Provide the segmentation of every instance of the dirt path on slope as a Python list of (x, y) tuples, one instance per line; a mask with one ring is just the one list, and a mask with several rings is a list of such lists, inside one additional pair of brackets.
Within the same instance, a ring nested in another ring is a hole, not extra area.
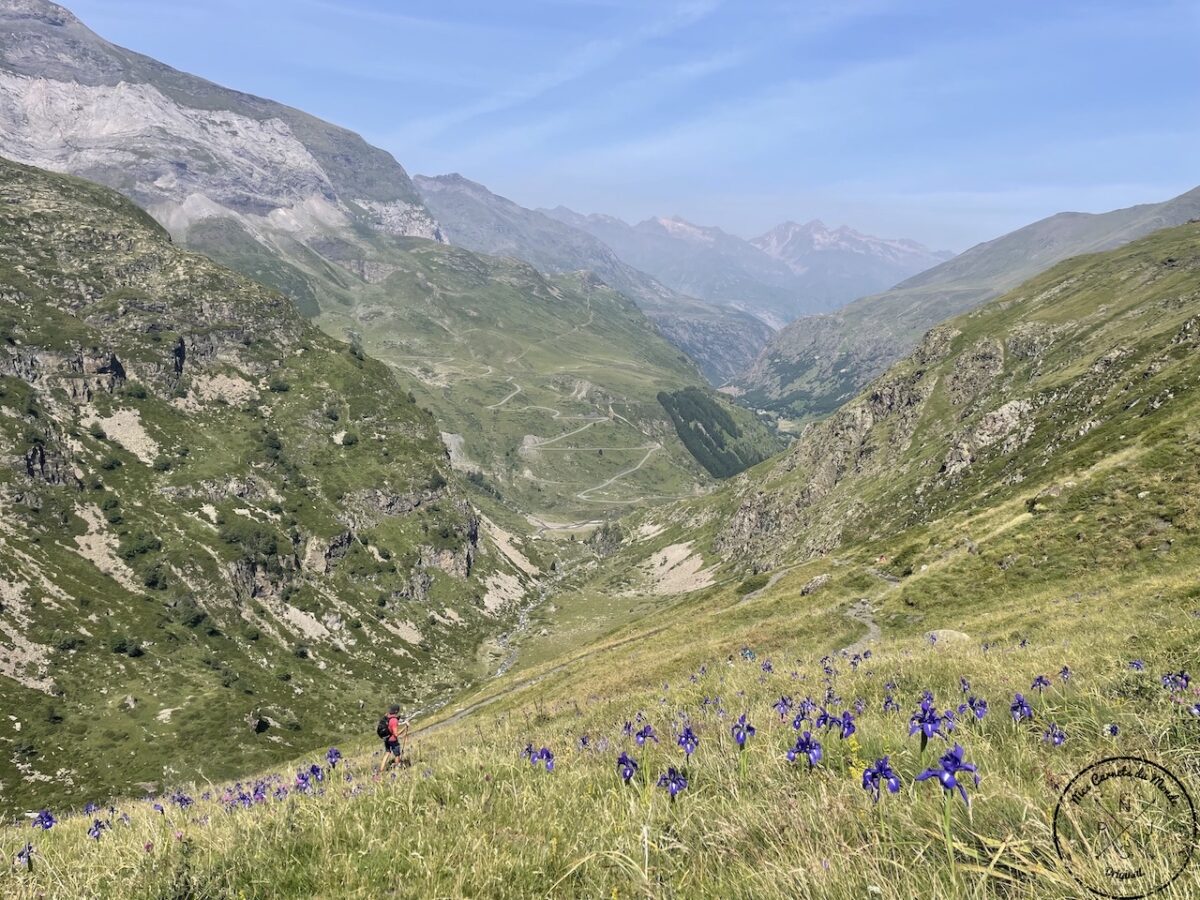
[(584, 502), (624, 505), (635, 501), (623, 500), (598, 500), (590, 498), (587, 495), (608, 487), (620, 479), (641, 469), (649, 460), (654, 453), (661, 449), (661, 444), (656, 443), (652, 446), (635, 449), (647, 449), (646, 455), (634, 466), (620, 472), (601, 483), (577, 493), (576, 498)]

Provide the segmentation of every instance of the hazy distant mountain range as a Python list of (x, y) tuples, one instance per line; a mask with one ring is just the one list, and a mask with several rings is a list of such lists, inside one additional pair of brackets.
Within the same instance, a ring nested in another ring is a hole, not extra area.
[(637, 303), (666, 338), (689, 354), (710, 380), (720, 383), (750, 367), (774, 330), (755, 316), (729, 306), (707, 302), (672, 290), (650, 276), (622, 261), (604, 242), (584, 230), (519, 205), (458, 174), (434, 177), (416, 176), (414, 182), (424, 202), (440, 223), (447, 241), (480, 253), (518, 258), (549, 274), (587, 270)]
[(948, 258), (951, 254), (931, 251), (912, 241), (893, 241), (866, 236), (845, 227), (831, 230), (816, 221), (803, 226), (788, 222), (749, 242), (717, 228), (695, 225), (678, 217), (655, 217), (633, 225), (608, 215), (581, 215), (561, 206), (543, 213), (600, 238), (623, 260), (678, 291), (748, 311), (779, 327), (800, 315), (828, 311), (865, 294), (881, 290)]
[(880, 294), (863, 297), (831, 315), (803, 317), (779, 332), (751, 369), (738, 381), (744, 402), (788, 416), (809, 416), (827, 414), (856, 394), (861, 387), (913, 348), (925, 331), (949, 317), (977, 307), (1068, 257), (1111, 249), (1162, 228), (1182, 224), (1200, 216), (1200, 191), (1199, 187), (1167, 202), (1146, 204), (1101, 214), (1066, 212), (1057, 214), (975, 247)]

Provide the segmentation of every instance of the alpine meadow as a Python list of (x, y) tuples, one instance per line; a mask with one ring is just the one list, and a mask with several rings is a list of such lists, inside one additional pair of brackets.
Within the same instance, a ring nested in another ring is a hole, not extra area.
[(1008, 5), (582, 0), (286, 3), (0, 0), (0, 897), (208, 900), (263, 898), (1190, 898), (1200, 896), (1200, 181), (1195, 170), (1197, 75), (1188, 52), (1200, 39), (1195, 3)]

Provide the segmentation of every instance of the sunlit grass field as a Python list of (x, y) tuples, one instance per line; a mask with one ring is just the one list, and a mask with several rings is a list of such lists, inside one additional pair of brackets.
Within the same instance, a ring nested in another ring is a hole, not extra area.
[[(472, 714), (416, 735), (409, 767), (374, 781), (370, 745), (340, 748), (347, 756), (333, 769), (321, 753), (269, 774), (241, 785), (185, 785), (185, 807), (177, 799), (125, 800), (86, 815), (63, 815), (45, 832), (23, 823), (0, 836), (10, 862), (31, 842), (31, 861), (14, 862), (0, 885), (4, 897), (741, 896), (895, 897), (938, 896), (1075, 897), (1086, 894), (1056, 856), (1051, 822), (1058, 799), (1074, 774), (1107, 755), (1136, 755), (1163, 764), (1195, 793), (1200, 766), (1200, 682), (1183, 686), (1178, 673), (1195, 674), (1200, 618), (1191, 564), (1042, 586), (980, 611), (952, 607), (931, 626), (965, 630), (931, 639), (918, 629), (891, 627), (873, 644), (858, 643), (864, 629), (843, 615), (856, 583), (851, 559), (828, 588), (803, 598), (798, 589), (824, 562), (799, 569), (770, 593), (741, 604), (735, 592), (715, 591), (690, 612), (622, 634), (541, 680), (528, 671)], [(970, 803), (935, 779), (914, 780), (956, 744), (979, 774), (958, 773)], [(937, 712), (953, 711), (953, 731), (943, 722), (924, 750), (909, 723), (927, 689)], [(886, 755), (900, 783), (896, 794), (883, 786), (878, 800), (863, 785), (863, 770)], [(1193, 864), (1156, 896), (1185, 898), (1200, 892), (1200, 866)], [(786, 756), (805, 730), (822, 746), (819, 762)], [(876, 597), (875, 614), (883, 619), (916, 583)], [(673, 799), (658, 780), (672, 768), (688, 782)], [(1033, 717), (1015, 721), (1010, 709), (1017, 692), (1025, 696)], [(732, 730), (742, 714), (755, 729), (740, 748)], [(624, 752), (638, 764), (627, 784), (616, 762)], [(685, 727), (699, 738), (690, 756), (677, 743)], [(972, 698), (988, 701), (985, 716), (957, 709)], [(297, 774), (316, 764), (322, 777), (298, 787)], [(798, 730), (792, 724), (806, 697), (815, 705)], [(817, 727), (822, 709), (840, 720), (833, 728)], [(554, 766), (522, 753), (550, 749)], [(854, 732), (841, 737), (846, 712)]]

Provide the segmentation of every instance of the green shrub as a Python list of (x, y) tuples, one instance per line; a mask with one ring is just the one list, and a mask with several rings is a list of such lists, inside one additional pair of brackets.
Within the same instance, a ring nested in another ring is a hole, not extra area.
[(151, 533), (143, 529), (137, 529), (123, 534), (118, 545), (117, 553), (120, 558), (126, 561), (130, 561), (140, 556), (161, 550), (162, 546), (161, 540)]
[(266, 559), (275, 557), (278, 552), (278, 535), (273, 529), (256, 522), (236, 516), (233, 521), (227, 522), (220, 527), (219, 534), (222, 540), (240, 548), (245, 555), (251, 558)]

